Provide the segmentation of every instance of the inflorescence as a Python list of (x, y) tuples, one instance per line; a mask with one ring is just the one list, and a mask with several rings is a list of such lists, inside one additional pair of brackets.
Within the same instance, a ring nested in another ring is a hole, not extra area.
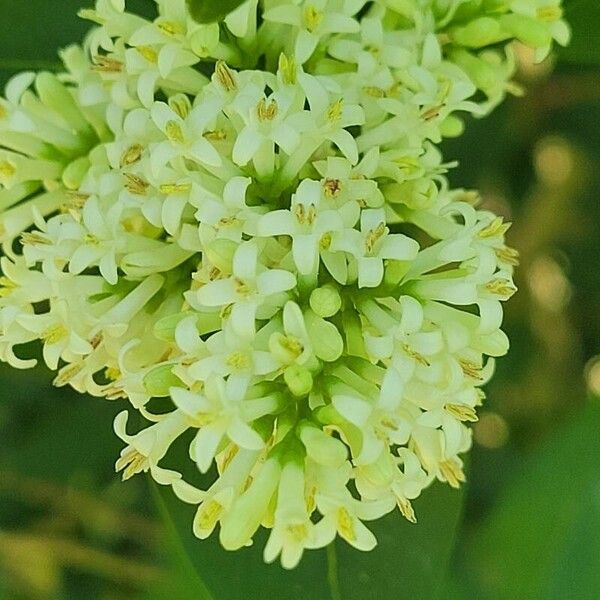
[[(57, 372), (55, 384), (109, 399), (125, 399), (146, 424), (136, 433), (127, 433), (128, 410), (116, 416), (115, 431), (126, 444), (116, 465), (126, 479), (144, 470), (197, 509), (192, 529), (199, 538), (207, 538), (219, 523), (221, 545), (232, 550), (248, 545), (260, 525), (271, 530), (264, 557), (293, 568), (306, 548), (323, 547), (338, 535), (360, 550), (371, 550), (377, 542), (365, 523), (397, 508), (410, 522), (416, 519), (411, 502), (436, 478), (456, 488), (465, 480), (461, 455), (471, 447), (470, 429), (496, 358), (508, 350), (500, 305), (516, 291), (511, 276), (519, 255), (504, 243), (508, 224), (487, 210), (478, 209), (476, 192), (449, 188), (438, 143), (463, 131), (459, 114), (484, 115), (518, 87), (510, 81), (515, 68), (513, 39), (533, 48), (539, 60), (547, 55), (553, 40), (565, 45), (570, 35), (556, 0), (248, 0), (219, 24), (198, 24), (190, 18), (184, 0), (156, 0), (158, 15), (153, 21), (126, 12), (123, 0), (98, 0), (95, 8), (79, 13), (96, 24), (82, 44), (61, 51), (64, 73), (23, 73), (11, 79), (0, 102), (0, 239), (3, 249), (0, 285), (0, 358), (21, 369), (36, 363), (18, 356), (20, 346), (39, 339), (46, 365)], [(198, 472), (215, 474), (207, 490), (169, 464), (170, 445), (183, 436)]]

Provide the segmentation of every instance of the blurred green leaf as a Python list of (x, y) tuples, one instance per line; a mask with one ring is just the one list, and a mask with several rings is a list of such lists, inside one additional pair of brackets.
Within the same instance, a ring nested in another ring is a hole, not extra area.
[(338, 560), (340, 592), (342, 600), (380, 600), (384, 598), (419, 600), (431, 600), (444, 597), (441, 589), (446, 579), (449, 560), (453, 549), (463, 501), (463, 491), (458, 491), (436, 482), (431, 488), (424, 491), (421, 497), (413, 502), (418, 521), (417, 525), (409, 523), (396, 511), (377, 521), (368, 524), (378, 538), (378, 546), (371, 552), (362, 553), (356, 551), (346, 544), (338, 540), (336, 544)]
[(600, 65), (600, 3), (595, 0), (563, 0), (565, 14), (565, 18), (572, 28), (572, 38), (570, 44), (565, 48), (561, 48), (557, 50), (558, 57), (561, 62), (577, 65), (585, 65), (596, 66)]
[(191, 14), (194, 19), (201, 23), (208, 23), (222, 20), (228, 14), (234, 10), (244, 2), (244, 0), (187, 0), (188, 6)]
[(533, 457), (499, 501), (497, 507), (481, 527), (470, 547), (468, 562), (482, 592), (477, 598), (490, 598), (494, 600), (576, 598), (580, 600), (596, 600), (600, 587), (600, 454), (598, 435), (600, 428), (600, 404), (594, 403), (581, 412), (570, 424), (555, 436)]
[(148, 476), (148, 483), (159, 516), (164, 528), (164, 539), (163, 550), (165, 560), (172, 568), (172, 578), (161, 585), (148, 598), (154, 600), (165, 600), (176, 597), (180, 600), (213, 600), (212, 596), (188, 555), (169, 511), (156, 483)]
[[(291, 571), (284, 571), (278, 564), (264, 565), (262, 553), (267, 533), (263, 531), (257, 535), (253, 546), (230, 554), (221, 548), (215, 535), (204, 541), (195, 539), (191, 531), (193, 508), (182, 504), (167, 490), (160, 489), (161, 496), (179, 532), (180, 539), (193, 563), (215, 598), (222, 600), (238, 600), (242, 589), (246, 598), (276, 598), (280, 600), (304, 600), (311, 597), (320, 600), (380, 600), (384, 598), (419, 600), (431, 600), (440, 597), (460, 515), (463, 494), (437, 483), (414, 503), (420, 522), (415, 525), (404, 520), (397, 510), (378, 521), (368, 524), (378, 537), (379, 545), (371, 552), (361, 553), (340, 540), (332, 549), (306, 552), (299, 566)], [(194, 586), (193, 578), (188, 585)]]
[(60, 65), (57, 53), (58, 49), (81, 40), (85, 31), (89, 28), (89, 23), (78, 18), (76, 13), (84, 3), (80, 0), (30, 0), (26, 1), (0, 0), (0, 15), (10, 15), (10, 21), (5, 20), (5, 25), (2, 30), (2, 43), (0, 49), (0, 81), (4, 82), (10, 75), (23, 70), (56, 70)]

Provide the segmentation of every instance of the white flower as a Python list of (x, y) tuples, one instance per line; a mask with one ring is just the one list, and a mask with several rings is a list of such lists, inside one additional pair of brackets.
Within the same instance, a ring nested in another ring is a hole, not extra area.
[(359, 550), (366, 551), (372, 550), (377, 544), (375, 536), (362, 522), (362, 520), (373, 520), (390, 511), (392, 506), (389, 502), (363, 502), (355, 499), (347, 488), (346, 483), (350, 476), (350, 467), (348, 463), (342, 468), (334, 470), (326, 468), (318, 480), (321, 485), (317, 489), (315, 498), (317, 506), (323, 517), (315, 526), (316, 545), (320, 547), (332, 542), (337, 534), (350, 544)]
[(294, 568), (300, 560), (304, 550), (310, 543), (314, 526), (307, 511), (304, 469), (303, 465), (291, 459), (283, 468), (278, 488), (277, 503), (277, 508), (275, 512), (273, 528), (264, 550), (264, 557), (266, 562), (272, 562), (280, 553), (282, 567), (289, 569)]
[(359, 23), (351, 16), (359, 10), (362, 4), (348, 2), (342, 3), (335, 0), (314, 0), (300, 3), (286, 3), (270, 9), (264, 15), (264, 20), (291, 25), (298, 29), (294, 50), (295, 56), (300, 63), (306, 62), (313, 53), (322, 37), (337, 33), (352, 33), (359, 30)]
[(276, 298), (295, 286), (295, 277), (291, 272), (280, 269), (270, 269), (262, 268), (258, 260), (258, 245), (253, 242), (247, 242), (240, 245), (233, 256), (232, 273), (231, 277), (210, 282), (199, 289), (196, 295), (196, 299), (199, 304), (208, 307), (232, 305), (230, 316), (232, 327), (240, 335), (251, 338), (255, 333), (255, 318), (263, 318), (259, 310), (263, 307), (270, 311), (269, 302), (274, 303), (276, 307), (279, 302)]
[(245, 377), (231, 377), (225, 381), (216, 375), (206, 379), (202, 393), (196, 393), (180, 388), (171, 388), (171, 394), (174, 402), (181, 411), (188, 416), (190, 424), (200, 428), (190, 448), (190, 452), (202, 472), (207, 472), (225, 435), (243, 448), (251, 450), (261, 450), (264, 446), (264, 442), (258, 433), (248, 425), (244, 412), (248, 381)]
[(415, 258), (419, 249), (418, 242), (402, 234), (390, 234), (386, 224), (385, 213), (383, 209), (367, 209), (362, 211), (360, 221), (360, 231), (352, 230), (345, 231), (340, 235), (334, 235), (331, 244), (332, 250), (343, 251), (353, 255), (357, 262), (359, 287), (376, 287), (381, 283), (384, 273), (383, 259), (390, 259), (402, 261), (409, 261)]
[(212, 145), (203, 135), (217, 115), (220, 109), (219, 104), (206, 101), (191, 109), (188, 114), (180, 115), (163, 102), (157, 102), (152, 106), (151, 113), (152, 119), (158, 128), (164, 133), (166, 140), (153, 148), (151, 163), (155, 174), (168, 162), (174, 163), (180, 157), (188, 158), (210, 166), (217, 167), (221, 165), (221, 157)]
[(331, 209), (322, 200), (322, 190), (319, 182), (310, 180), (303, 180), (298, 187), (292, 198), (290, 210), (271, 211), (260, 218), (258, 225), (258, 233), (263, 236), (278, 235), (289, 235), (292, 239), (292, 252), (295, 263), (300, 275), (315, 275), (318, 268), (320, 251), (328, 249), (325, 240), (335, 232), (354, 225), (358, 216), (358, 205), (348, 205), (349, 210), (343, 212)]

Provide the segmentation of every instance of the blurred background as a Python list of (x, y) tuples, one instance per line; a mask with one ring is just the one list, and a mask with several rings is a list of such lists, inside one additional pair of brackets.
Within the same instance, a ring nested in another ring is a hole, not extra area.
[[(484, 205), (513, 222), (508, 241), (522, 253), (516, 280), (520, 291), (507, 306), (505, 328), (512, 342), (512, 352), (500, 362), (474, 433), (468, 484), (460, 494), (436, 485), (415, 504), (421, 521), (413, 527), (396, 516), (374, 527), (381, 539), (379, 549), (365, 556), (338, 544), (337, 555), (310, 552), (299, 569), (288, 575), (277, 566), (262, 566), (259, 547), (231, 556), (212, 542), (196, 542), (190, 535), (191, 510), (158, 491), (141, 475), (122, 485), (112, 468), (121, 446), (109, 426), (124, 404), (83, 397), (51, 386), (51, 376), (44, 370), (18, 372), (0, 365), (0, 599), (84, 599), (221, 598), (410, 599), (579, 599), (600, 599), (600, 4), (595, 0), (565, 0), (566, 14), (574, 30), (573, 43), (544, 64), (534, 65), (529, 51), (519, 47), (519, 81), (528, 90), (524, 98), (511, 98), (489, 118), (470, 122), (463, 137), (444, 143), (445, 158), (462, 164), (449, 175), (454, 185), (480, 189)], [(19, 69), (56, 68), (55, 49), (80, 38), (88, 26), (74, 16), (81, 0), (0, 0), (0, 84)], [(137, 0), (140, 7), (148, 9), (149, 0)]]

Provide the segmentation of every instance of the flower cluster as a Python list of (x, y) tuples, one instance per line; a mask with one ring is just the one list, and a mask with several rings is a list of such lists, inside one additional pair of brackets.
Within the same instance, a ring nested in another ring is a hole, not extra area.
[[(0, 240), (3, 250), (0, 286), (0, 358), (21, 369), (35, 364), (19, 348), (39, 339), (46, 365), (57, 372), (55, 383), (109, 399), (125, 399), (149, 424), (136, 434), (127, 433), (127, 410), (115, 419), (115, 432), (126, 444), (116, 465), (126, 479), (144, 470), (197, 508), (194, 533), (204, 539), (219, 525), (221, 543), (229, 550), (247, 545), (261, 525), (271, 530), (264, 557), (293, 568), (306, 548), (324, 547), (338, 535), (360, 550), (372, 549), (377, 541), (362, 521), (378, 518), (397, 506), (407, 520), (416, 521), (411, 503), (435, 478), (457, 488), (464, 479), (461, 456), (471, 445), (470, 430), (495, 358), (508, 350), (500, 303), (513, 295), (512, 271), (519, 257), (503, 240), (509, 224), (478, 206), (476, 192), (449, 189), (437, 143), (462, 131), (461, 113), (483, 116), (511, 90), (514, 64), (510, 43), (514, 38), (533, 47), (542, 59), (554, 39), (565, 44), (569, 35), (557, 0), (247, 0), (220, 24), (198, 24), (189, 17), (184, 0), (156, 0), (158, 15), (153, 21), (126, 12), (123, 0), (97, 0), (95, 9), (80, 12), (95, 24), (84, 44), (63, 50), (64, 73), (21, 73), (10, 81), (0, 102)], [(208, 490), (164, 465), (172, 442), (190, 432), (189, 456), (201, 473), (215, 473)]]

